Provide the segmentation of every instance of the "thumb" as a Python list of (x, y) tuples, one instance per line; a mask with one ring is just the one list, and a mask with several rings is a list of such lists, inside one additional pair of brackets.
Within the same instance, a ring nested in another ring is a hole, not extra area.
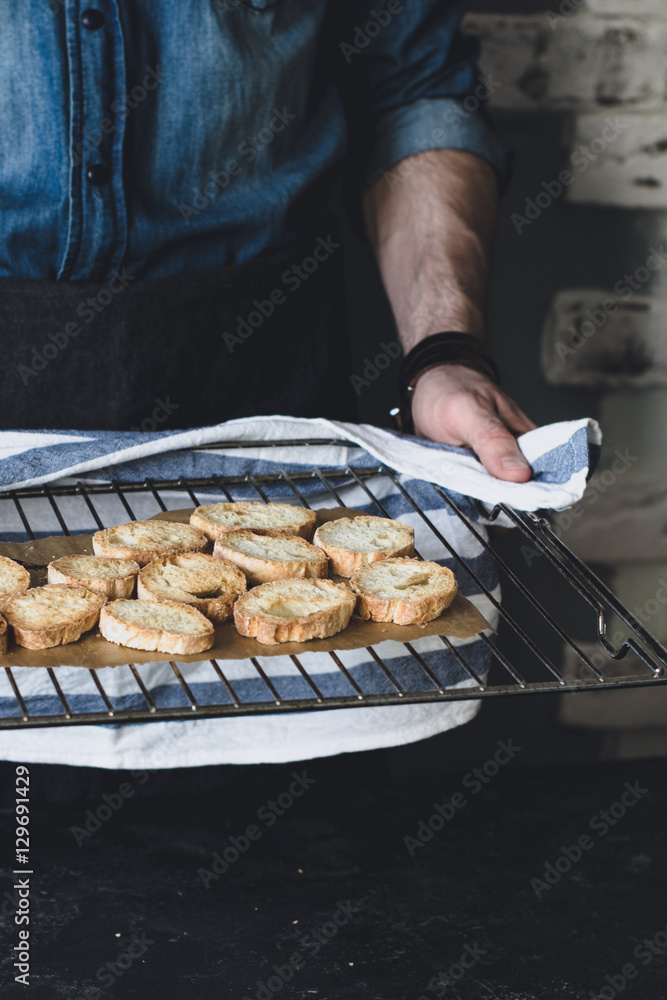
[(529, 464), (521, 452), (515, 438), (501, 421), (487, 417), (470, 435), (470, 444), (487, 471), (496, 478), (513, 482), (526, 482), (531, 478), (532, 472)]

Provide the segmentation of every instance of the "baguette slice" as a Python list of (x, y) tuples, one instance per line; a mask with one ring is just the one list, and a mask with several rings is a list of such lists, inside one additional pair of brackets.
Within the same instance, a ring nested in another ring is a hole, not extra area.
[(207, 535), (190, 525), (160, 520), (126, 522), (97, 532), (93, 536), (93, 547), (96, 555), (112, 558), (131, 559), (142, 566), (161, 557), (188, 551), (202, 551), (208, 543)]
[(10, 598), (18, 594), (25, 592), (30, 586), (31, 582), (29, 572), (17, 562), (9, 558), (0, 556), (0, 609), (2, 609)]
[(189, 654), (203, 652), (214, 644), (214, 628), (211, 622), (196, 609), (183, 604), (169, 601), (161, 602), (138, 600), (118, 600), (107, 605), (102, 609), (99, 626), (101, 634), (109, 641), (136, 649), (153, 650), (174, 654)]
[(0, 654), (7, 652), (8, 644), (8, 628), (7, 623), (4, 617), (0, 616)]
[(358, 594), (357, 611), (361, 618), (382, 622), (393, 622), (400, 625), (422, 624), (438, 617), (452, 602), (457, 592), (457, 583), (454, 575), (449, 569), (434, 562), (407, 558), (393, 558), (365, 566), (351, 578), (351, 587)]
[(243, 571), (251, 585), (290, 578), (322, 578), (327, 576), (328, 562), (326, 554), (319, 548), (309, 543), (299, 536), (286, 535), (280, 532), (266, 531), (260, 534), (249, 530), (238, 530), (228, 532), (215, 542), (213, 555), (217, 558), (232, 562)]
[(349, 578), (364, 565), (380, 560), (397, 557), (414, 555), (414, 533), (412, 527), (402, 522), (380, 517), (362, 515), (351, 518), (345, 517), (324, 523), (315, 532), (313, 543), (323, 549), (329, 557), (331, 572)]
[(105, 601), (104, 596), (82, 587), (56, 584), (31, 589), (10, 599), (3, 612), (18, 644), (30, 649), (47, 648), (76, 641), (85, 632), (94, 627)]
[(114, 559), (92, 555), (77, 554), (62, 557), (49, 563), (47, 570), (48, 584), (66, 584), (72, 586), (81, 586), (101, 594), (108, 600), (130, 597), (133, 592), (136, 578), (140, 568), (137, 562), (127, 559)]
[(355, 597), (346, 584), (317, 579), (309, 580), (290, 579), (270, 582), (256, 587), (240, 597), (234, 606), (234, 619), (237, 630), (243, 635), (256, 638), (260, 643), (268, 644), (328, 637), (344, 629), (349, 623), (355, 604)]
[(222, 623), (231, 617), (235, 601), (247, 588), (245, 575), (232, 564), (202, 553), (191, 552), (162, 558), (145, 566), (139, 573), (137, 588), (137, 597), (142, 600), (163, 602), (168, 600), (193, 606), (213, 622)]
[(221, 538), (227, 532), (239, 529), (248, 529), (256, 532), (273, 531), (291, 535), (298, 535), (308, 540), (312, 538), (317, 516), (315, 512), (295, 505), (278, 503), (253, 502), (217, 503), (196, 508), (190, 518), (190, 523), (214, 540)]

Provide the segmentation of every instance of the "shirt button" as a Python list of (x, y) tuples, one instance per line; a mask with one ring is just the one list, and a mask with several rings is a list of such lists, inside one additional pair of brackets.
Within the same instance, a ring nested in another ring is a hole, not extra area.
[(99, 29), (103, 26), (105, 19), (102, 12), (93, 8), (88, 8), (81, 14), (81, 22), (84, 27), (90, 31), (94, 31)]
[(110, 170), (106, 165), (100, 164), (94, 164), (87, 168), (86, 175), (87, 179), (93, 186), (101, 186), (109, 182), (111, 175)]

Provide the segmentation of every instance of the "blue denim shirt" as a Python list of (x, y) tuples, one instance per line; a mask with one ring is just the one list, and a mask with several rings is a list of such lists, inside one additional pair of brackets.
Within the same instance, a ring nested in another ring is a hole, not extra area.
[(482, 79), (476, 66), (477, 42), (457, 32), (465, 0), (385, 0), (385, 6), (364, 0), (92, 0), (25, 0), (0, 4), (0, 277), (104, 281), (121, 268), (145, 278), (246, 260), (299, 234), (325, 209), (332, 180), (347, 150), (357, 167), (359, 191), (385, 173), (390, 184), (400, 160), (424, 149), (453, 148), (473, 151), (502, 170), (504, 155), (479, 111), (496, 83)]

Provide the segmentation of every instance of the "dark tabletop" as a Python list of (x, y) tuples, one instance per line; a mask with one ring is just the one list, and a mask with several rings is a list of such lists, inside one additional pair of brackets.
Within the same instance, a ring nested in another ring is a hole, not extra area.
[(494, 762), (491, 752), (445, 774), (398, 767), (396, 755), (376, 752), (300, 764), (140, 774), (32, 766), (31, 987), (14, 984), (11, 951), (17, 939), (11, 902), (14, 826), (10, 797), (15, 766), (3, 765), (2, 859), (4, 919), (0, 927), (2, 998), (181, 998), (200, 1000), (287, 997), (302, 1000), (415, 1000), (440, 997), (469, 1000), (560, 1000), (595, 997), (664, 1000), (667, 996), (666, 761), (521, 768), (505, 749)]

